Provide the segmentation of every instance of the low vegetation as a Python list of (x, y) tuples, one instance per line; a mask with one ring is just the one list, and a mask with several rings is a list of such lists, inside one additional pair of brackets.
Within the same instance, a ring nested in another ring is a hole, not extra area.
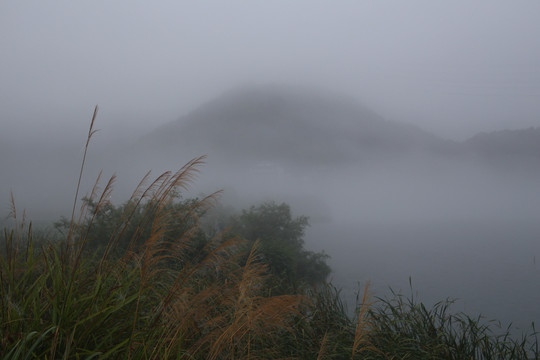
[(4, 229), (0, 253), (0, 359), (384, 359), (540, 359), (535, 333), (515, 341), (508, 333), (480, 319), (450, 312), (451, 302), (442, 302), (429, 309), (414, 299), (395, 294), (389, 299), (369, 300), (367, 285), (357, 302), (355, 316), (349, 316), (337, 289), (325, 281), (330, 271), (324, 253), (309, 252), (302, 246), (307, 217), (293, 218), (287, 204), (267, 203), (244, 211), (217, 227), (201, 221), (217, 199), (218, 193), (199, 199), (182, 199), (181, 192), (188, 187), (204, 159), (198, 157), (174, 173), (164, 173), (151, 181), (147, 174), (124, 205), (115, 206), (109, 202), (114, 176), (99, 190), (99, 180), (83, 201), (79, 213), (56, 223), (57, 233), (36, 237), (31, 224), (18, 214), (13, 199), (11, 206), (12, 225)]

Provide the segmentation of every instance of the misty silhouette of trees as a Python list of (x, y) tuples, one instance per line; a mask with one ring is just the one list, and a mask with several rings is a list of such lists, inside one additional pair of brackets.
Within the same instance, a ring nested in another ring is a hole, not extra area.
[(330, 257), (323, 252), (319, 253), (304, 250), (304, 238), (305, 228), (309, 225), (308, 218), (304, 216), (293, 218), (291, 214), (290, 206), (284, 203), (280, 204), (269, 202), (258, 206), (253, 206), (248, 210), (244, 210), (240, 215), (233, 218), (231, 232), (248, 240), (248, 247), (256, 241), (260, 241), (260, 251), (262, 255), (262, 261), (267, 263), (272, 274), (282, 282), (276, 286), (283, 289), (294, 288), (303, 285), (314, 285), (325, 282), (331, 270), (326, 261)]
[[(88, 209), (89, 216), (77, 227), (78, 237), (86, 239), (85, 246), (89, 252), (96, 252), (101, 253), (107, 247), (113, 248), (116, 253), (121, 254), (128, 250), (137, 250), (151, 236), (152, 230), (166, 225), (167, 231), (161, 233), (161, 244), (172, 244), (180, 242), (185, 237), (189, 237), (191, 251), (187, 252), (190, 261), (202, 256), (200, 252), (209, 239), (207, 235), (198, 225), (198, 218), (203, 215), (203, 211), (192, 206), (198, 201), (193, 199), (171, 202), (162, 208), (156, 201), (149, 201), (143, 204), (138, 204), (133, 201), (128, 201), (120, 205), (116, 206), (109, 202), (98, 205), (93, 199), (83, 198), (83, 202)], [(70, 223), (65, 217), (54, 223), (55, 228), (63, 235), (67, 234)]]
[[(225, 216), (218, 229), (200, 226), (199, 220), (206, 215), (204, 210), (194, 208), (193, 204), (197, 204), (197, 199), (179, 200), (168, 204), (165, 209), (150, 201), (142, 205), (129, 201), (117, 206), (110, 203), (100, 204), (99, 208), (94, 200), (82, 199), (90, 213), (85, 221), (81, 222), (76, 230), (78, 237), (86, 239), (85, 247), (89, 253), (103, 252), (110, 244), (114, 244), (114, 251), (121, 254), (128, 250), (136, 251), (145, 241), (156, 227), (161, 227), (160, 223), (166, 223), (168, 231), (161, 233), (161, 243), (171, 245), (181, 242), (184, 237), (190, 237), (189, 251), (183, 262), (196, 262), (205, 256), (205, 247), (210, 241), (214, 241), (216, 237), (224, 227), (223, 239), (235, 237), (245, 240), (244, 251), (252, 247), (255, 241), (259, 241), (260, 261), (266, 264), (271, 275), (272, 287), (278, 292), (290, 292), (304, 285), (314, 286), (325, 282), (331, 270), (326, 262), (329, 256), (323, 252), (317, 253), (304, 249), (304, 239), (305, 228), (309, 225), (308, 218), (304, 216), (293, 218), (289, 205), (270, 202), (244, 210), (237, 216)], [(58, 231), (65, 236), (70, 224), (67, 218), (63, 218), (54, 224)], [(181, 262), (174, 266), (183, 266)]]

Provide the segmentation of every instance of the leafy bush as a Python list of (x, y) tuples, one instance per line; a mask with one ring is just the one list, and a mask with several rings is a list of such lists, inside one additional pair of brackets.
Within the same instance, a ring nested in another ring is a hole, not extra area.
[(324, 283), (331, 270), (326, 261), (329, 257), (324, 253), (316, 253), (305, 250), (303, 236), (308, 223), (308, 218), (303, 216), (293, 218), (289, 205), (283, 203), (278, 205), (272, 202), (268, 202), (258, 206), (252, 206), (248, 211), (244, 210), (240, 215), (233, 218), (231, 232), (248, 240), (248, 244), (252, 244), (256, 241), (260, 241), (260, 247), (263, 261), (267, 263), (272, 274), (282, 281), (277, 286), (283, 289), (295, 289), (304, 284), (312, 286)]

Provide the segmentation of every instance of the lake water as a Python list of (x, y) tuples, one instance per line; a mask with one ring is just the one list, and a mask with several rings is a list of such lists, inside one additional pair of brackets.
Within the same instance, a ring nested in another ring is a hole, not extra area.
[(392, 225), (363, 223), (353, 224), (313, 224), (307, 234), (306, 247), (318, 250), (323, 249), (332, 256), (330, 263), (333, 269), (332, 282), (343, 289), (343, 294), (351, 307), (354, 302), (355, 292), (369, 280), (371, 284), (371, 295), (384, 296), (390, 293), (389, 288), (407, 295), (411, 293), (409, 282), (411, 277), (415, 297), (428, 305), (449, 298), (457, 300), (453, 307), (456, 312), (463, 311), (470, 315), (482, 314), (488, 319), (498, 319), (505, 327), (511, 322), (516, 329), (528, 329), (531, 322), (540, 323), (540, 223), (493, 221), (425, 224), (420, 223)]

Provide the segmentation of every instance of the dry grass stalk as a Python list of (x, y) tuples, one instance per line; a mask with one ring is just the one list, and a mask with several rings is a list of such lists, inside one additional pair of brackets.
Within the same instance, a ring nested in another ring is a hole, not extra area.
[(369, 282), (367, 282), (364, 287), (364, 289), (360, 306), (358, 312), (353, 345), (351, 359), (354, 359), (355, 355), (360, 352), (369, 349), (374, 350), (372, 346), (369, 346), (369, 341), (367, 338), (371, 330), (370, 325), (369, 316), (368, 318), (369, 308), (372, 306), (373, 302), (369, 301)]
[(324, 359), (324, 355), (328, 338), (328, 334), (326, 331), (322, 339), (317, 358), (317, 360), (321, 360)]
[[(258, 244), (256, 242), (248, 257), (244, 267), (236, 277), (229, 276), (234, 281), (233, 286), (227, 288), (222, 299), (222, 305), (226, 310), (222, 316), (211, 320), (210, 327), (215, 328), (212, 335), (208, 358), (212, 360), (219, 358), (223, 354), (229, 354), (227, 358), (249, 358), (251, 349), (255, 341), (266, 341), (271, 343), (273, 334), (283, 331), (292, 331), (289, 321), (296, 312), (302, 297), (291, 295), (264, 297), (260, 295), (266, 275), (266, 266), (256, 261)], [(271, 347), (265, 350), (270, 351)]]
[(90, 142), (90, 141), (93, 136), (98, 130), (94, 130), (94, 125), (98, 110), (98, 106), (96, 104), (93, 114), (88, 133), (86, 143), (84, 148), (84, 152), (81, 164), (77, 186), (73, 205), (71, 217), (70, 226), (68, 231), (67, 242), (66, 246), (69, 247), (71, 240), (71, 236), (73, 228), (75, 215), (76, 204), (77, 202), (85, 164), (87, 152)]

